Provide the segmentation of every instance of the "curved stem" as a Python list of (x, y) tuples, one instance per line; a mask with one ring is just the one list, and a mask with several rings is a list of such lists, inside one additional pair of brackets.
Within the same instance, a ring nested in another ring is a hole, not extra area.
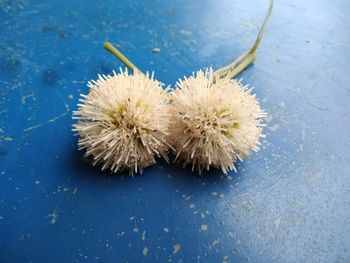
[(134, 72), (136, 71), (138, 72), (142, 72), (129, 60), (115, 47), (109, 42), (105, 42), (104, 44), (104, 48), (113, 54), (126, 66), (131, 70)]
[(214, 72), (214, 77), (217, 78), (226, 78), (230, 79), (235, 77), (235, 76), (241, 72), (246, 68), (252, 63), (253, 63), (256, 58), (256, 54), (262, 38), (264, 34), (266, 26), (270, 18), (272, 12), (273, 4), (274, 0), (270, 0), (270, 3), (268, 11), (266, 15), (254, 44), (251, 48), (251, 49), (242, 54), (241, 56), (232, 63), (228, 65), (221, 68)]

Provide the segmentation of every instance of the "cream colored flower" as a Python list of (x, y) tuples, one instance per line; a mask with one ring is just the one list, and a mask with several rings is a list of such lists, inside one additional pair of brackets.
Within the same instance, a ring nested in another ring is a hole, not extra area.
[(153, 164), (156, 162), (155, 158), (162, 155), (166, 160), (168, 147), (166, 141), (168, 134), (168, 122), (169, 118), (168, 114), (166, 98), (166, 91), (163, 91), (161, 83), (153, 79), (153, 75), (149, 78), (148, 73), (145, 75), (136, 72), (132, 75), (122, 71), (118, 74), (115, 73), (111, 76), (99, 76), (98, 80), (89, 82), (90, 91), (88, 95), (81, 95), (80, 103), (78, 110), (73, 113), (73, 118), (78, 120), (73, 130), (79, 133), (80, 137), (78, 145), (80, 149), (86, 149), (85, 156), (92, 156), (94, 160), (93, 165), (98, 164), (102, 166), (102, 170), (109, 168), (113, 172), (128, 170), (131, 175), (135, 172), (142, 172), (144, 168)]
[(221, 169), (225, 174), (230, 170), (235, 170), (235, 162), (247, 156), (253, 151), (259, 150), (259, 137), (261, 137), (262, 127), (262, 119), (266, 114), (262, 111), (258, 102), (247, 86), (243, 86), (239, 81), (226, 79), (218, 79), (214, 81), (212, 68), (205, 71), (199, 71), (188, 78), (181, 80), (177, 83), (176, 88), (172, 93), (171, 110), (171, 132), (170, 141), (176, 150), (176, 160), (181, 161), (185, 165), (192, 163), (192, 171), (195, 167), (199, 172), (212, 166)]

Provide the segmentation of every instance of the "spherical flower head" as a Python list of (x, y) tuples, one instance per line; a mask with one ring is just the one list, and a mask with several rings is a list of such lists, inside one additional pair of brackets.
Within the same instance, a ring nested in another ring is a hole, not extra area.
[(176, 85), (176, 89), (172, 92), (171, 109), (171, 132), (170, 141), (176, 151), (176, 160), (181, 161), (184, 165), (192, 163), (192, 170), (197, 169), (200, 174), (203, 169), (207, 169), (211, 166), (221, 169), (225, 174), (231, 170), (235, 170), (235, 163), (238, 159), (241, 160), (252, 152), (259, 149), (259, 140), (262, 130), (261, 126), (262, 119), (266, 114), (262, 111), (258, 102), (247, 86), (243, 86), (240, 81), (227, 79), (214, 79), (212, 69), (208, 69), (204, 72), (200, 70), (188, 78), (179, 81)]
[(156, 162), (155, 158), (161, 156), (167, 159), (166, 155), (168, 148), (166, 141), (168, 134), (168, 122), (169, 118), (167, 108), (166, 92), (162, 88), (163, 84), (153, 79), (153, 73), (150, 78), (148, 74), (144, 75), (136, 72), (130, 76), (127, 71), (109, 76), (100, 75), (97, 81), (92, 81), (88, 83), (90, 90), (89, 95), (81, 95), (80, 103), (78, 110), (73, 113), (73, 118), (78, 120), (78, 123), (74, 125), (74, 131), (78, 132), (80, 136), (78, 144), (80, 149), (86, 149), (85, 156), (93, 156), (93, 165), (100, 164), (103, 170), (108, 168), (113, 172), (128, 170), (131, 175), (135, 172), (142, 172), (144, 168), (153, 164)]

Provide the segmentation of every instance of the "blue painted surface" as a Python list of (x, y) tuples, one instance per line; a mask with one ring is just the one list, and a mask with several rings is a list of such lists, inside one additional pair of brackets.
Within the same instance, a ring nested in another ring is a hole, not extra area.
[[(76, 109), (79, 93), (88, 93), (86, 82), (101, 73), (107, 74), (121, 66), (113, 56), (102, 49), (102, 41), (109, 40), (115, 44), (143, 70), (154, 70), (158, 79), (167, 84), (174, 84), (178, 78), (200, 68), (212, 66), (216, 69), (228, 63), (251, 45), (267, 7), (267, 1), (252, 2), (223, 0), (131, 1), (22, 1), (0, 1), (0, 262), (268, 262), (350, 262), (350, 179), (349, 174), (350, 150), (349, 131), (350, 127), (349, 110), (350, 5), (346, 0), (277, 1), (272, 18), (255, 64), (239, 76), (254, 87), (262, 105), (269, 113), (263, 149), (238, 165), (238, 172), (226, 177), (216, 170), (199, 177), (188, 170), (162, 162), (146, 170), (143, 175), (130, 178), (126, 175), (112, 176), (82, 161), (76, 146), (77, 138), (71, 133), (71, 111)], [(152, 54), (152, 48), (161, 48), (160, 54)]]

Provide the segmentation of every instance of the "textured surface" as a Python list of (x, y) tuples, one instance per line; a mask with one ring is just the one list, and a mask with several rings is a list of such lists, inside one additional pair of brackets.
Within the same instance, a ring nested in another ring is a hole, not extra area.
[(213, 171), (200, 178), (188, 170), (161, 162), (137, 177), (111, 176), (83, 162), (76, 146), (77, 139), (71, 132), (71, 111), (76, 108), (79, 93), (87, 93), (86, 80), (97, 78), (98, 73), (109, 73), (120, 66), (114, 57), (102, 49), (102, 42), (107, 39), (116, 44), (143, 70), (155, 70), (157, 78), (167, 84), (174, 84), (178, 78), (210, 65), (216, 69), (228, 63), (251, 45), (269, 2), (261, 0), (252, 2), (224, 0), (186, 1), (105, 1), (98, 4), (94, 1), (0, 1), (0, 262), (194, 262), (350, 262), (350, 199), (349, 82), (348, 65), (350, 58), (350, 6), (347, 0), (276, 1), (274, 12), (255, 64), (239, 76), (253, 86), (263, 106), (270, 114), (262, 151), (239, 164), (239, 171), (226, 177), (218, 171)]

